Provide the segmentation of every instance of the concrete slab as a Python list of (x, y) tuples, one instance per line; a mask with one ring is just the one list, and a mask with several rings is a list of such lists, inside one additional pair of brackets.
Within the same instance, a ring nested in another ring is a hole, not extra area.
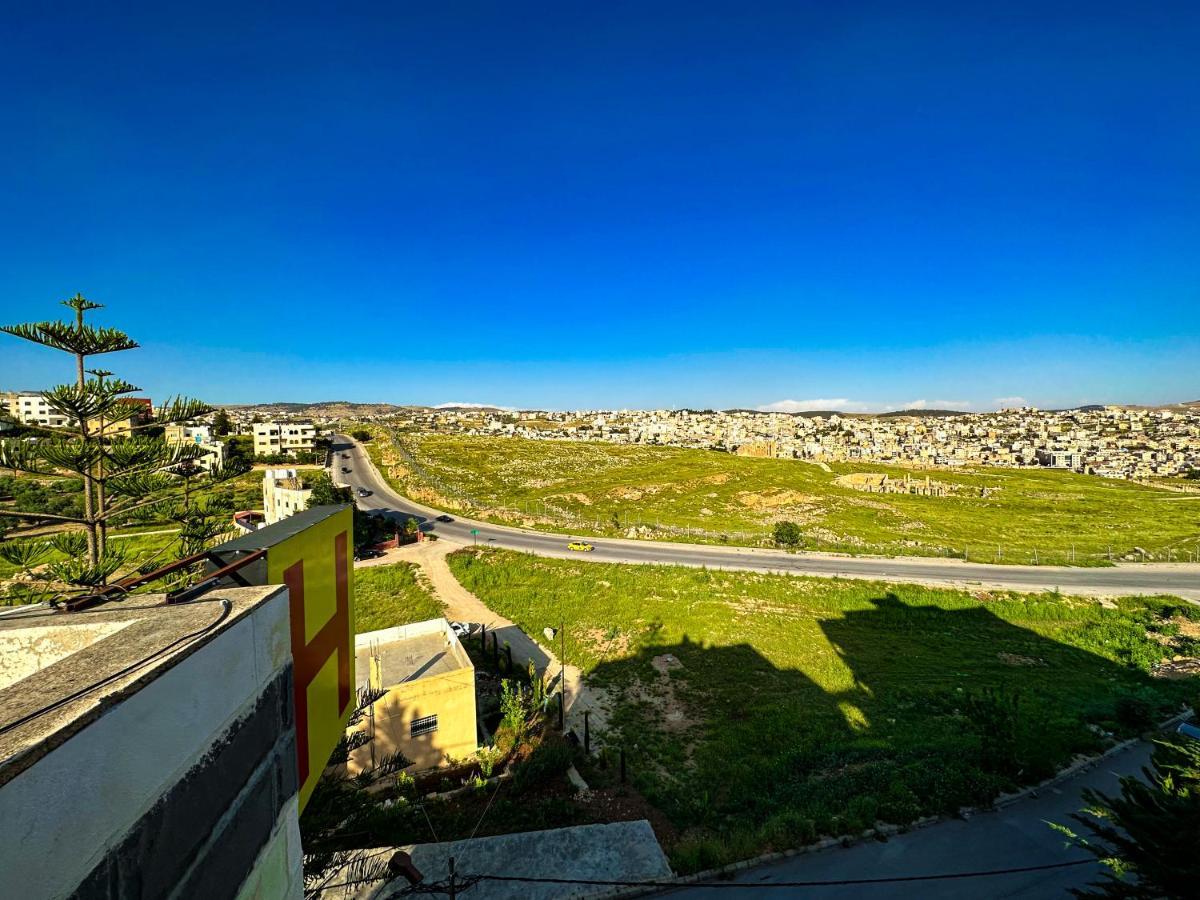
[[(426, 884), (447, 880), (449, 859), (455, 857), (457, 875), (467, 878), (486, 874), (524, 877), (639, 881), (672, 878), (668, 861), (646, 819), (477, 838), (472, 841), (458, 841), (397, 847), (411, 854), (416, 868), (424, 874)], [(612, 892), (612, 887), (480, 880), (465, 893), (473, 900), (550, 900), (587, 897)], [(346, 888), (349, 893), (338, 893), (338, 889), (324, 892), (322, 897), (380, 900), (398, 895), (409, 885), (404, 879), (381, 886)], [(328, 880), (332, 885), (344, 880), (335, 875)], [(379, 848), (362, 852), (364, 856), (383, 851)]]

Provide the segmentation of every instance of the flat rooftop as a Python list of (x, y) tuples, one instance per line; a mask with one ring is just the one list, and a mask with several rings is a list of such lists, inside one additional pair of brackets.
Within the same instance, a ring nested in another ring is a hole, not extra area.
[[(167, 605), (164, 594), (133, 594), (127, 599), (73, 612), (60, 612), (43, 606), (17, 607), (0, 614), (0, 786), (94, 721), (105, 709), (138, 690), (206, 644), (284, 588), (278, 585), (253, 587), (216, 588), (193, 602)], [(230, 601), (226, 614), (224, 600)]]
[(380, 660), (382, 687), (386, 688), (425, 677), (440, 675), (473, 667), (469, 657), (444, 619), (435, 619), (356, 635), (356, 664), (359, 683), (366, 683), (371, 670), (370, 658), (375, 655)]

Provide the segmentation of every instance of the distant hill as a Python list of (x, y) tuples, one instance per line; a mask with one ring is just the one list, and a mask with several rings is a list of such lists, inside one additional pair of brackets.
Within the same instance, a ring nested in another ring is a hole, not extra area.
[(229, 405), (226, 408), (265, 413), (285, 413), (293, 415), (312, 415), (328, 417), (352, 417), (356, 415), (383, 415), (413, 408), (386, 403), (360, 403), (341, 400), (304, 403), (300, 402), (280, 402), (253, 404)]
[(902, 417), (942, 417), (966, 415), (971, 414), (965, 411), (942, 409), (905, 409), (880, 413), (876, 415), (881, 418)]

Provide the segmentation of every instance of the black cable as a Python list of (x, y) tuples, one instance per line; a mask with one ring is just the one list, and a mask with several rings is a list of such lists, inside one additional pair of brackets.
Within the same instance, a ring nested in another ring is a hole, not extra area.
[(202, 636), (216, 628), (232, 613), (232, 602), (226, 599), (221, 599), (222, 610), (215, 620), (202, 628), (181, 637), (116, 672), (39, 709), (33, 711), (15, 720), (0, 727), (0, 736), (4, 735), (26, 723), (74, 701), (99, 688), (123, 677), (152, 662), (157, 658), (183, 644)]
[(1013, 868), (956, 873), (943, 873), (875, 878), (810, 881), (767, 882), (741, 882), (727, 881), (711, 882), (651, 881), (628, 881), (528, 877), (483, 874), (474, 877), (480, 880), (527, 883), (567, 884), (624, 887), (656, 887), (682, 889), (689, 888), (792, 888), (825, 887), (947, 880), (1017, 874), (1061, 869), (1095, 863), (1093, 858), (1065, 862)]
[[(1000, 876), (1062, 869), (1096, 863), (1092, 858), (1073, 861), (1004, 869), (875, 878), (809, 881), (765, 882), (705, 881), (664, 881), (658, 880), (636, 881), (579, 879), (524, 876), (509, 876), (485, 874), (466, 876), (456, 880), (456, 890), (460, 891), (480, 881), (493, 881), (536, 884), (556, 884), (590, 886), (659, 888), (680, 890), (693, 888), (742, 889), (809, 888), (903, 883)], [(448, 880), (411, 886), (403, 890), (401, 894), (424, 893), (449, 893)], [(381, 880), (377, 879), (361, 879), (324, 885), (317, 892), (334, 887), (354, 886)]]
[[(60, 617), (65, 613), (61, 611), (39, 605), (30, 605), (28, 611), (14, 606), (11, 612), (0, 612), (0, 624), (10, 621), (23, 621), (33, 619)], [(156, 609), (161, 610), (169, 608), (172, 604), (163, 603), (145, 604), (133, 606), (125, 605), (125, 600), (119, 600), (120, 606), (115, 608), (124, 611), (132, 611)], [(90, 608), (69, 611), (69, 615), (72, 619), (82, 615), (111, 612), (114, 608), (106, 606), (98, 606)], [(188, 601), (186, 605), (191, 606), (203, 603), (215, 603), (224, 602), (223, 598), (213, 597), (211, 598), (199, 598)]]

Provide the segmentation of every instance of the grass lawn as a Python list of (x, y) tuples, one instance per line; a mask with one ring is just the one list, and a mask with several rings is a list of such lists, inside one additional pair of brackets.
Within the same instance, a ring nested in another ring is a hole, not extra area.
[(356, 632), (362, 633), (430, 619), (444, 615), (443, 607), (436, 599), (416, 565), (407, 561), (394, 564), (355, 568), (355, 583)]
[(922, 816), (989, 801), (1002, 791), (1047, 777), (1080, 753), (1092, 753), (1199, 698), (1198, 680), (1150, 677), (1151, 668), (1174, 655), (1200, 656), (1200, 609), (1170, 598), (1126, 598), (1110, 609), (1093, 600), (1052, 595), (977, 594), (882, 583), (707, 571), (680, 567), (608, 565), (536, 558), (508, 551), (464, 550), (448, 558), (463, 585), (532, 635), (566, 620), (568, 661), (579, 665), (616, 699), (607, 744), (625, 746), (634, 785), (675, 824), (681, 836), (670, 849), (674, 864), (685, 872), (811, 841), (818, 835), (857, 833), (879, 820), (903, 824)]
[[(1130, 555), (1184, 561), (1200, 551), (1200, 495), (1054, 470), (975, 468), (922, 472), (874, 464), (831, 464), (824, 468), (804, 461), (743, 458), (722, 452), (588, 442), (536, 441), (524, 438), (394, 434), (376, 428), (378, 438), (367, 445), (378, 466), (399, 490), (430, 505), (499, 522), (568, 530), (574, 533), (749, 544), (765, 543), (776, 521), (795, 521), (803, 527), (805, 547), (850, 552), (962, 557), (988, 562), (1101, 564)], [(946, 492), (944, 496), (868, 493), (845, 485), (848, 477), (860, 473), (886, 474), (895, 479), (929, 477)]]

